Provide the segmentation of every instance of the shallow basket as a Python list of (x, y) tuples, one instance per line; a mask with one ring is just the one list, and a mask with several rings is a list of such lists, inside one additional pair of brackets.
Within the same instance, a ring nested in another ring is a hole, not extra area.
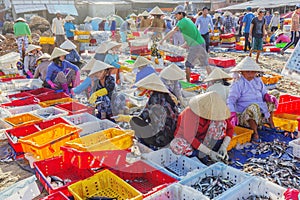
[(243, 183), (242, 183), (233, 190), (229, 190), (225, 193), (219, 198), (215, 198), (218, 200), (229, 200), (227, 199), (234, 200), (246, 199), (252, 195), (272, 197), (269, 199), (279, 200), (284, 199), (284, 195), (283, 194), (286, 190), (286, 188), (284, 188), (278, 185), (259, 177), (253, 177)]
[(44, 108), (38, 109), (34, 111), (32, 111), (32, 115), (33, 114), (45, 120), (47, 120), (59, 117), (67, 116), (68, 114), (68, 112), (59, 108), (55, 107), (48, 107)]
[[(198, 183), (200, 178), (201, 179), (210, 176), (218, 176), (222, 178), (223, 179), (228, 180), (234, 183), (235, 185), (231, 188), (227, 190), (228, 192), (233, 190), (234, 189), (239, 185), (249, 179), (251, 176), (248, 174), (239, 170), (224, 164), (218, 162), (197, 173), (192, 176), (190, 176), (180, 181), (180, 183), (184, 185), (191, 186), (194, 184)], [(222, 197), (221, 193), (217, 198)]]
[(293, 149), (293, 155), (298, 158), (300, 158), (300, 138), (293, 140), (289, 142), (289, 147), (290, 145)]
[(155, 166), (157, 165), (166, 169), (166, 170), (170, 176), (174, 177), (179, 180), (186, 176), (188, 172), (192, 171), (196, 169), (200, 170), (206, 168), (206, 165), (202, 164), (200, 161), (198, 162), (183, 155), (177, 155), (172, 152), (173, 151), (168, 148), (164, 148), (166, 149), (159, 149), (161, 150), (151, 152), (151, 153), (144, 154), (141, 156)]
[(253, 133), (253, 130), (252, 130), (245, 128), (237, 126), (234, 129), (234, 133), (237, 134), (233, 136), (231, 140), (229, 146), (228, 144), (227, 151), (228, 151), (237, 146), (237, 144), (243, 144), (251, 141), (251, 137)]
[(68, 187), (70, 193), (74, 196), (75, 200), (84, 200), (88, 197), (99, 196), (111, 197), (110, 198), (118, 197), (118, 199), (126, 199), (139, 200), (143, 199), (141, 193), (127, 183), (115, 174), (108, 170), (104, 170), (91, 177), (73, 184)]
[(29, 112), (39, 109), (43, 108), (39, 105), (37, 104), (33, 104), (31, 105), (20, 106), (18, 107), (10, 108), (6, 109), (13, 115), (25, 113)]
[(279, 113), (281, 114), (274, 114), (273, 120), (275, 127), (279, 127), (282, 130), (290, 132), (294, 132), (296, 131), (298, 127), (298, 123), (299, 115), (288, 114), (284, 113)]
[(205, 200), (209, 200), (209, 198), (205, 196), (201, 193), (190, 187), (176, 183), (169, 186), (164, 189), (153, 194), (144, 199), (145, 200), (200, 200), (198, 199)]

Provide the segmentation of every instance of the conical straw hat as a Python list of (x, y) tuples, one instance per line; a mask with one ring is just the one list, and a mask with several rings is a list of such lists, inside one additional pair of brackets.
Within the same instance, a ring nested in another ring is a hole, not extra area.
[(154, 15), (164, 15), (164, 14), (161, 9), (157, 6), (155, 7), (151, 10), (149, 14)]
[(130, 14), (130, 17), (136, 17), (138, 16), (134, 13)]
[(37, 45), (29, 44), (27, 48), (25, 53), (28, 53), (34, 50), (38, 49), (42, 49), (42, 47)]
[(169, 93), (169, 91), (161, 80), (156, 74), (153, 73), (149, 75), (142, 79), (136, 83), (135, 82), (135, 86), (143, 88), (154, 91), (166, 93)]
[(75, 18), (69, 15), (68, 14), (65, 18), (65, 20), (70, 21), (75, 20)]
[(114, 41), (110, 41), (106, 43), (106, 51), (107, 51), (115, 47), (121, 47), (122, 44)]
[(114, 67), (103, 62), (98, 60), (95, 60), (95, 61), (91, 70), (91, 71), (88, 76), (90, 76), (96, 73), (109, 68), (114, 68)]
[(250, 57), (246, 56), (248, 57), (246, 57), (235, 67), (231, 70), (231, 72), (235, 72), (248, 71), (252, 71), (263, 72), (263, 68), (262, 70), (259, 65)]
[(221, 69), (219, 68), (215, 68), (204, 81), (206, 82), (215, 80), (226, 79), (231, 79), (233, 78)]
[(230, 116), (230, 111), (225, 102), (220, 95), (213, 91), (202, 94), (200, 94), (191, 98), (189, 102), (189, 106), (194, 113), (199, 116), (205, 119), (214, 120), (224, 120), (229, 118)]
[(151, 61), (146, 58), (142, 56), (138, 56), (135, 62), (133, 62), (135, 63), (129, 66), (132, 68), (136, 68), (150, 64), (153, 64)]
[(88, 71), (92, 70), (93, 67), (96, 60), (95, 58), (91, 58), (87, 63), (81, 70), (84, 71)]
[(49, 60), (52, 60), (58, 57), (63, 56), (68, 54), (70, 53), (66, 51), (57, 47), (55, 47), (53, 51)]
[(160, 77), (168, 80), (180, 80), (185, 78), (185, 72), (179, 68), (176, 64), (172, 63), (172, 64), (165, 68), (160, 72)]
[(231, 12), (227, 11), (222, 15), (227, 16), (231, 16), (233, 14)]
[(84, 21), (85, 22), (89, 22), (93, 19), (91, 17), (87, 16)]
[(19, 21), (26, 22), (26, 20), (24, 18), (20, 17), (15, 20), (17, 23)]
[(69, 40), (67, 40), (63, 42), (60, 46), (61, 49), (65, 49), (69, 50), (76, 49), (76, 45), (72, 42)]
[(135, 24), (135, 21), (133, 19), (129, 18), (130, 19), (126, 19), (127, 22), (131, 24)]
[(278, 37), (279, 35), (284, 33), (282, 30), (278, 29), (275, 33), (275, 37)]
[(36, 60), (47, 59), (49, 60), (51, 56), (47, 53), (45, 53)]
[(149, 13), (145, 10), (144, 12), (139, 15), (141, 16), (145, 16), (145, 17), (149, 16)]
[(104, 42), (100, 44), (101, 45), (97, 47), (95, 51), (95, 53), (102, 54), (106, 53), (107, 51), (107, 46), (105, 45), (109, 42)]

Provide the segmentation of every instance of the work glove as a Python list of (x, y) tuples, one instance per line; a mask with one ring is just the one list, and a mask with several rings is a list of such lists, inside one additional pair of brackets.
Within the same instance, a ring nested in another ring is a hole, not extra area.
[(89, 99), (89, 103), (93, 105), (96, 102), (97, 98), (108, 94), (108, 92), (106, 88), (101, 88), (103, 89), (100, 89), (95, 92), (91, 95)]
[(120, 122), (125, 122), (129, 123), (133, 116), (120, 114), (118, 116), (114, 117), (115, 121)]
[(277, 110), (278, 106), (278, 101), (276, 97), (267, 93), (264, 95), (264, 100), (267, 102), (271, 103), (275, 103), (274, 104)]
[(228, 136), (226, 136), (223, 140), (223, 142), (221, 146), (218, 151), (218, 155), (219, 153), (222, 157), (222, 159), (227, 161), (229, 158), (227, 151), (228, 146), (231, 140), (232, 139)]
[(231, 123), (233, 126), (237, 126), (239, 123), (239, 122), (236, 112), (231, 112), (231, 118), (230, 116)]
[(56, 89), (57, 87), (56, 83), (55, 85), (51, 80), (48, 80), (47, 82), (50, 86), (52, 89)]
[(213, 151), (206, 146), (207, 145), (201, 144), (200, 145), (198, 148), (198, 150), (202, 152), (210, 157), (212, 161), (217, 162), (221, 160), (222, 158), (222, 156), (218, 153), (214, 151)]
[(33, 74), (29, 71), (26, 72), (29, 77), (32, 78), (33, 78)]

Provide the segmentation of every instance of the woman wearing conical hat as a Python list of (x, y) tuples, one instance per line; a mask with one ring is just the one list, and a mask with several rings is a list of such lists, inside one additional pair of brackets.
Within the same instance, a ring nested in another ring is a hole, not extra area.
[(230, 85), (227, 81), (227, 80), (232, 79), (232, 77), (219, 68), (215, 68), (204, 81), (207, 82), (208, 82), (208, 87), (206, 91), (207, 92), (214, 91), (218, 93), (226, 103), (227, 99), (229, 93)]
[(67, 54), (65, 59), (73, 64), (74, 64), (80, 68), (82, 65), (83, 61), (78, 52), (76, 49), (76, 45), (71, 41), (69, 40), (65, 40), (60, 46), (60, 48), (69, 52), (69, 54)]
[(46, 53), (45, 53), (37, 59), (37, 62), (38, 64), (33, 77), (34, 78), (36, 79), (39, 78), (44, 82), (43, 86), (46, 87), (48, 87), (46, 80), (46, 76), (48, 68), (48, 67), (51, 62), (49, 59), (50, 59), (50, 55)]
[(171, 142), (170, 147), (175, 154), (188, 155), (186, 156), (196, 155), (205, 164), (209, 163), (208, 157), (214, 162), (222, 160), (228, 160), (227, 148), (230, 142), (234, 132), (233, 127), (230, 122), (230, 112), (220, 95), (219, 95), (214, 91), (202, 94), (193, 97), (189, 102), (189, 106), (184, 109), (180, 114), (177, 121), (177, 127), (174, 134), (175, 139)]
[(135, 85), (138, 89), (148, 90), (150, 95), (149, 99), (145, 107), (139, 116), (118, 115), (115, 121), (122, 121), (129, 122), (131, 127), (135, 132), (135, 136), (143, 143), (149, 147), (156, 149), (167, 146), (173, 138), (173, 134), (175, 130), (177, 118), (179, 113), (178, 110), (176, 99), (169, 91), (157, 75), (154, 73), (135, 83)]
[(143, 31), (151, 25), (151, 19), (149, 17), (149, 13), (146, 11), (145, 11), (139, 15), (142, 17), (142, 18), (140, 22), (140, 31)]
[(128, 66), (134, 70), (132, 71), (136, 73), (135, 83), (141, 80), (147, 76), (153, 73), (155, 73), (155, 69), (153, 67), (153, 63), (151, 61), (146, 58), (142, 56), (138, 56), (135, 62), (130, 66)]
[(25, 52), (24, 63), (24, 70), (23, 70), (25, 74), (26, 74), (28, 78), (33, 78), (33, 75), (37, 66), (37, 60), (43, 53), (41, 51), (42, 47), (36, 45), (30, 44), (26, 50)]
[(48, 68), (46, 76), (46, 81), (50, 86), (50, 88), (55, 89), (63, 89), (63, 90), (66, 94), (70, 95), (69, 87), (73, 88), (77, 86), (80, 82), (80, 72), (79, 68), (75, 65), (66, 60), (65, 61), (65, 57), (69, 52), (66, 51), (62, 49), (55, 47), (53, 51), (49, 60), (52, 61)]
[(73, 20), (75, 20), (75, 18), (69, 15), (65, 17), (64, 29), (65, 29), (66, 36), (68, 40), (74, 40), (74, 32), (76, 29), (75, 24), (74, 26)]
[[(270, 127), (274, 129), (273, 116), (273, 111), (277, 109), (278, 105), (278, 101), (279, 93), (275, 91), (273, 93), (274, 95), (270, 95), (260, 77), (256, 77), (258, 73), (263, 71), (254, 60), (249, 57), (246, 57), (234, 68), (230, 71), (235, 72), (239, 72), (241, 75), (239, 79), (232, 84), (230, 91), (228, 96), (227, 103), (231, 112), (231, 121), (233, 125), (238, 125), (251, 128), (254, 132), (252, 138), (252, 142), (256, 143), (260, 142), (258, 132), (258, 127), (265, 123), (269, 123)], [(275, 94), (277, 98), (274, 96)]]

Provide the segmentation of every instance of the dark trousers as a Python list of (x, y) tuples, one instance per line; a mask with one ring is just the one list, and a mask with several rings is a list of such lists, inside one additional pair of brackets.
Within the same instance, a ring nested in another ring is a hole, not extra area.
[(206, 50), (208, 53), (209, 49), (210, 41), (209, 32), (207, 32), (207, 33), (202, 35), (203, 39), (204, 38), (206, 46)]
[[(296, 48), (297, 43), (299, 39), (300, 38), (296, 37), (296, 33), (298, 32), (294, 31), (291, 31), (291, 42), (290, 42), (287, 44), (286, 45), (282, 50), (283, 52), (293, 45), (293, 43)], [(300, 32), (299, 33), (300, 35)]]
[(271, 28), (271, 32), (273, 32), (277, 31), (278, 27), (276, 27), (272, 26)]
[(249, 33), (244, 33), (245, 38), (244, 51), (247, 51), (248, 48), (251, 49), (251, 45), (249, 41)]

